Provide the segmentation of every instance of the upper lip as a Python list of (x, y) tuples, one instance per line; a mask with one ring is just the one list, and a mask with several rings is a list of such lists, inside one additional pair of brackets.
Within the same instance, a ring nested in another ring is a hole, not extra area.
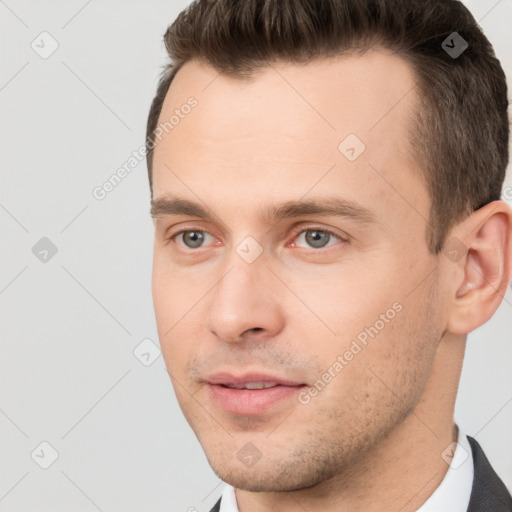
[(242, 386), (248, 383), (273, 383), (285, 386), (301, 386), (305, 383), (269, 374), (256, 372), (247, 373), (237, 376), (234, 375), (227, 372), (219, 372), (210, 375), (205, 379), (207, 383), (211, 384), (231, 386)]

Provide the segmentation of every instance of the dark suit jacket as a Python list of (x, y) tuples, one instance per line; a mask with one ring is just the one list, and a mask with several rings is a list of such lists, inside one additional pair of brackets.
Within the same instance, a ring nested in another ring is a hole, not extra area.
[[(468, 436), (469, 443), (472, 449), (473, 460), (474, 464), (474, 477), (469, 506), (467, 512), (512, 512), (512, 499), (510, 494), (501, 480), (491, 466), (487, 458), (476, 440)], [(220, 498), (210, 512), (219, 512), (221, 500)]]

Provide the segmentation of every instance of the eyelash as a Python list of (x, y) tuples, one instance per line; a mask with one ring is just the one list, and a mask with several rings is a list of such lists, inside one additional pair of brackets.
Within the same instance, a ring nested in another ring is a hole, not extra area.
[[(311, 231), (317, 231), (328, 234), (338, 239), (340, 242), (347, 243), (349, 242), (349, 240), (329, 229), (313, 225), (307, 227), (302, 226), (293, 231), (291, 235), (291, 239), (295, 240), (298, 236), (304, 232)], [(173, 241), (180, 235), (184, 233), (191, 232), (195, 232), (204, 233), (213, 236), (207, 231), (203, 229), (194, 229), (193, 227), (191, 228), (184, 229), (174, 234), (168, 238), (168, 241)], [(323, 250), (328, 250), (330, 246), (326, 248), (310, 248), (311, 251), (315, 252), (319, 252)], [(196, 249), (188, 248), (186, 250), (193, 251), (197, 251), (205, 247), (200, 247)]]

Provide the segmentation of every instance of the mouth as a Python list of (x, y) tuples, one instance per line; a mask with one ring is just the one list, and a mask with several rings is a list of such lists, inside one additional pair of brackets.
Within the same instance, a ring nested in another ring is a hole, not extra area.
[(267, 389), (281, 385), (276, 382), (248, 382), (244, 384), (220, 384), (220, 386), (225, 387), (231, 389), (236, 389), (241, 390), (245, 389), (250, 390), (256, 390)]
[(218, 373), (209, 377), (206, 382), (212, 402), (226, 412), (238, 415), (252, 416), (264, 414), (279, 405), (284, 406), (292, 406), (293, 403), (298, 404), (298, 400), (292, 400), (306, 384), (282, 378), (258, 374), (248, 374), (238, 377), (225, 373)]

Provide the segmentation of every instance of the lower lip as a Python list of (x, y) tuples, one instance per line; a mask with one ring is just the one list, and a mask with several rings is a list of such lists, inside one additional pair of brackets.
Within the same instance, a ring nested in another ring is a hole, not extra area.
[(241, 390), (229, 388), (219, 385), (208, 384), (211, 397), (215, 403), (227, 412), (242, 415), (256, 415), (264, 413), (274, 406), (279, 402), (297, 396), (298, 392), (306, 386), (287, 386), (281, 385), (266, 389), (250, 390), (245, 389)]

